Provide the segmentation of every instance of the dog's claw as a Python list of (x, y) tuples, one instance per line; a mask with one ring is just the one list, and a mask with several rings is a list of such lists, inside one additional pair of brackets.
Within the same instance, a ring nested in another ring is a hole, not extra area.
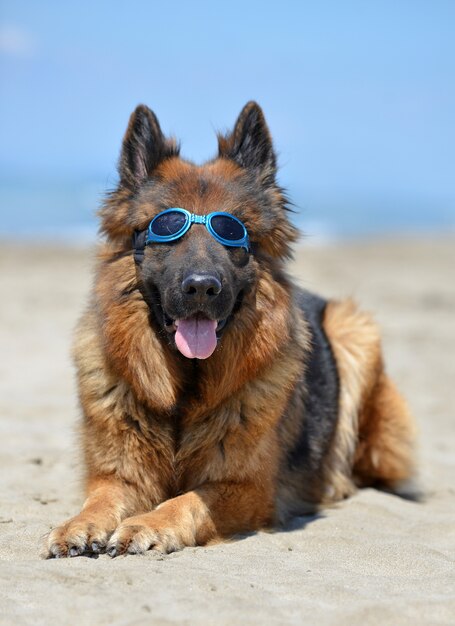
[(76, 546), (71, 546), (71, 547), (68, 551), (68, 555), (71, 556), (80, 556), (84, 550), (83, 548), (79, 548)]
[(116, 546), (112, 546), (107, 549), (107, 554), (112, 558), (114, 558), (116, 555), (117, 557), (117, 550)]
[(92, 541), (91, 548), (92, 552), (96, 554), (100, 553), (101, 549), (101, 545), (98, 542), (94, 541), (93, 543)]
[(58, 545), (57, 544), (53, 544), (50, 548), (47, 555), (47, 559), (61, 558), (65, 557), (62, 551)]

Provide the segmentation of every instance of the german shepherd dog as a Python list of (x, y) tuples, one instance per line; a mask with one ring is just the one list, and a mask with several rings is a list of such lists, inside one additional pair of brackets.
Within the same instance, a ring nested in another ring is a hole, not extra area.
[(45, 553), (50, 558), (105, 552), (110, 556), (154, 550), (168, 552), (229, 538), (238, 533), (276, 526), (293, 517), (339, 501), (363, 486), (378, 486), (397, 492), (414, 474), (414, 427), (405, 403), (384, 371), (378, 328), (368, 314), (359, 311), (352, 301), (328, 301), (296, 287), (283, 268), (298, 234), (290, 221), (286, 195), (276, 181), (276, 156), (261, 108), (252, 101), (243, 108), (232, 132), (218, 137), (219, 155), (201, 167), (181, 158), (175, 141), (164, 136), (154, 112), (140, 105), (131, 116), (123, 142), (119, 166), (119, 185), (107, 198), (100, 212), (102, 234), (92, 295), (76, 332), (75, 358), (83, 417), (82, 440), (86, 471), (86, 500), (80, 513), (47, 535)]

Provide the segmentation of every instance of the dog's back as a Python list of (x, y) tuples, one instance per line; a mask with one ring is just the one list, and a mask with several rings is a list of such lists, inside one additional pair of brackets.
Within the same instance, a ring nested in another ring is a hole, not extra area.
[(404, 401), (384, 371), (378, 327), (370, 314), (360, 311), (352, 301), (328, 301), (300, 288), (296, 293), (296, 301), (307, 326), (310, 346), (302, 370), (302, 377), (291, 396), (282, 421), (282, 435), (288, 454), (283, 458), (279, 494), (279, 518), (284, 519), (291, 514), (305, 513), (352, 495), (359, 486), (376, 486), (405, 495), (413, 492), (415, 468), (414, 449), (415, 431), (412, 419)]

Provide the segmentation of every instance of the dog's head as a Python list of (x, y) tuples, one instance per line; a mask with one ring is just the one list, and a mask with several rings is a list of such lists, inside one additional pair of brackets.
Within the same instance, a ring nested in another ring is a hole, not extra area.
[[(181, 158), (175, 141), (164, 136), (154, 113), (145, 106), (139, 106), (132, 115), (124, 138), (119, 167), (120, 181), (118, 189), (110, 195), (101, 212), (103, 232), (118, 246), (131, 249), (131, 241), (145, 248), (136, 255), (136, 268), (142, 293), (153, 314), (155, 321), (171, 345), (188, 358), (206, 358), (211, 355), (223, 333), (229, 328), (237, 313), (253, 296), (262, 260), (268, 260), (268, 264), (289, 255), (290, 245), (296, 238), (296, 231), (286, 217), (286, 198), (276, 182), (276, 159), (270, 135), (261, 108), (253, 101), (244, 107), (231, 134), (219, 135), (219, 156), (200, 167)], [(223, 245), (203, 223), (193, 223), (183, 236), (171, 241), (152, 241), (144, 245), (147, 229), (152, 219), (162, 212), (177, 206), (201, 217), (214, 212), (225, 212), (240, 220), (247, 230), (250, 247)]]

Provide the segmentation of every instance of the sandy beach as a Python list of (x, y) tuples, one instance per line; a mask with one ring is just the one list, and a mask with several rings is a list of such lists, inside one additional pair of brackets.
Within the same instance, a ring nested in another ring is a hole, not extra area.
[(285, 531), (255, 534), (223, 545), (188, 549), (165, 557), (151, 552), (141, 556), (41, 560), (39, 553), (41, 536), (79, 510), (82, 501), (76, 432), (79, 415), (70, 350), (73, 327), (84, 306), (90, 286), (93, 251), (85, 248), (61, 248), (0, 244), (0, 338), (2, 358), (0, 364), (0, 624), (19, 626), (194, 624), (220, 625), (243, 624), (388, 625), (455, 624), (455, 237), (427, 239), (408, 238), (314, 246), (310, 240), (299, 249), (292, 269), (304, 286), (327, 296), (352, 296), (374, 313), (382, 327), (387, 367), (406, 396), (420, 429), (420, 479), (426, 500), (418, 504), (369, 489), (316, 517), (296, 519)]

